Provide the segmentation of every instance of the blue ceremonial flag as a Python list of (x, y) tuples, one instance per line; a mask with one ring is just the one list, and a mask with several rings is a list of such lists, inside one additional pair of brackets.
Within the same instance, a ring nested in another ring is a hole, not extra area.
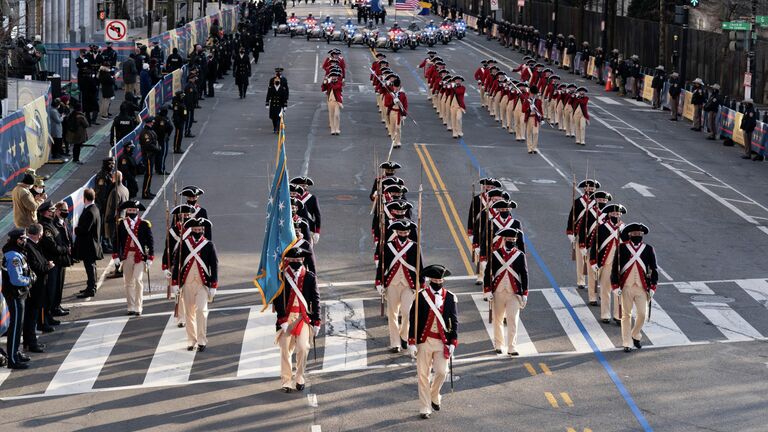
[(284, 283), (280, 267), (286, 251), (292, 247), (297, 240), (292, 219), (291, 201), (288, 181), (289, 181), (285, 149), (285, 130), (284, 119), (281, 119), (276, 160), (276, 169), (270, 192), (270, 196), (267, 205), (265, 235), (258, 273), (254, 280), (254, 284), (259, 290), (262, 297), (264, 307), (262, 311), (284, 290)]
[(371, 0), (369, 4), (370, 4), (370, 8), (372, 12), (380, 12), (381, 10), (381, 5), (380, 1), (382, 0)]

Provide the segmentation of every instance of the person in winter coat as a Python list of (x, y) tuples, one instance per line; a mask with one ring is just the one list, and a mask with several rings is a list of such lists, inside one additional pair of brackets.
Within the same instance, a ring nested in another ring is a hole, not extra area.
[(150, 67), (149, 63), (144, 63), (142, 70), (140, 73), (140, 89), (142, 102), (144, 102), (146, 97), (150, 91), (152, 87), (152, 80), (150, 72)]
[(133, 93), (134, 95), (138, 94), (138, 76), (139, 72), (136, 65), (135, 60), (135, 54), (130, 54), (129, 58), (125, 60), (122, 64), (122, 73), (123, 77), (124, 89), (126, 93)]
[(87, 141), (88, 137), (87, 129), (90, 125), (85, 115), (81, 110), (81, 106), (76, 101), (73, 105), (73, 111), (67, 118), (66, 127), (66, 138), (67, 142), (73, 145), (73, 162), (82, 165), (82, 163), (79, 158), (82, 145)]
[(651, 86), (653, 90), (652, 107), (654, 109), (661, 109), (661, 91), (663, 90), (664, 84), (665, 73), (664, 72), (664, 66), (660, 65), (656, 67)]
[(720, 93), (720, 88), (719, 84), (713, 84), (711, 87), (711, 93), (707, 101), (704, 106), (704, 111), (707, 115), (707, 122), (709, 133), (708, 139), (713, 141), (716, 137), (716, 120), (720, 105), (722, 105), (723, 101), (722, 95)]
[(703, 105), (706, 100), (706, 95), (704, 89), (704, 83), (700, 78), (696, 78), (693, 82), (693, 86), (691, 99), (691, 103), (693, 106), (693, 125), (690, 130), (701, 131), (702, 127), (702, 109)]
[(743, 134), (743, 141), (745, 145), (743, 159), (751, 159), (751, 152), (752, 134), (756, 126), (757, 121), (757, 117), (752, 99), (747, 98), (743, 102), (744, 111), (740, 127)]
[(52, 103), (51, 107), (49, 107), (48, 111), (50, 122), (50, 133), (53, 140), (53, 143), (51, 151), (51, 158), (54, 159), (60, 158), (64, 155), (63, 140), (63, 121), (64, 119), (59, 109), (61, 105), (60, 99), (56, 98)]
[(682, 91), (679, 75), (676, 71), (669, 75), (668, 83), (669, 81), (669, 88), (668, 92), (670, 99), (670, 104), (671, 116), (670, 121), (677, 121), (679, 113), (679, 98)]
[(237, 86), (238, 86), (240, 99), (244, 99), (246, 97), (247, 89), (252, 72), (249, 57), (244, 47), (240, 47), (239, 52), (234, 59), (233, 68), (233, 72)]
[(110, 106), (115, 94), (115, 80), (108, 62), (104, 62), (99, 69), (98, 78), (101, 87), (102, 97), (100, 104), (100, 115), (103, 120), (108, 120), (110, 116), (109, 111)]

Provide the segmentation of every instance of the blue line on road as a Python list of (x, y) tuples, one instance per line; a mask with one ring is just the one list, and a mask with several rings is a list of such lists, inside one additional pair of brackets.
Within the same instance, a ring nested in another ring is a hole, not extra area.
[[(551, 285), (566, 308), (593, 352), (595, 356), (610, 377), (614, 384), (645, 432), (652, 432), (653, 430), (641, 411), (624, 385), (612, 367), (598, 347), (571, 305), (565, 297), (562, 291), (548, 267), (539, 254), (533, 244), (528, 237), (524, 235), (524, 241), (527, 246), (529, 251), (545, 275)], [(463, 138), (459, 138), (459, 143), (465, 151), (472, 163), (479, 172), (481, 177), (486, 175), (484, 170), (466, 143)]]

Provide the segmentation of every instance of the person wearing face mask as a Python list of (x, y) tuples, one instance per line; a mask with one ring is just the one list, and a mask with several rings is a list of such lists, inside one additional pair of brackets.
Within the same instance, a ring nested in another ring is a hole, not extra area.
[(129, 142), (125, 144), (124, 149), (118, 160), (118, 169), (122, 174), (124, 183), (128, 190), (130, 199), (133, 199), (138, 194), (139, 188), (136, 179), (139, 169), (134, 156), (135, 146), (133, 142)]
[(183, 229), (189, 230), (189, 234), (182, 242), (178, 253), (174, 255), (174, 260), (172, 264), (172, 293), (181, 295), (185, 309), (187, 341), (187, 351), (193, 351), (197, 345), (197, 352), (204, 352), (208, 343), (207, 331), (208, 303), (213, 301), (218, 287), (218, 261), (215, 246), (204, 234), (206, 226), (212, 223), (206, 219), (192, 217), (184, 223)]
[[(285, 286), (281, 293), (274, 299), (273, 303), (277, 317), (276, 325), (277, 335), (276, 339), (280, 348), (281, 358), (281, 388), (287, 393), (292, 391), (292, 382), (295, 382), (295, 390), (302, 391), (305, 387), (305, 379), (304, 374), (310, 346), (310, 333), (315, 337), (319, 334), (321, 322), (320, 315), (319, 294), (315, 275), (305, 267), (304, 262), (311, 255), (308, 250), (294, 247), (286, 251), (283, 261), (282, 270)], [(291, 358), (294, 350), (296, 354), (296, 374), (292, 374), (292, 363)]]
[(295, 231), (297, 234), (297, 241), (295, 242), (294, 247), (305, 249), (310, 253), (310, 257), (305, 262), (305, 266), (310, 272), (315, 273), (316, 271), (314, 256), (314, 250), (313, 243), (305, 237), (303, 233), (308, 232), (309, 228), (309, 225), (305, 219), (301, 218), (294, 218), (293, 222)]
[(379, 169), (383, 171), (383, 174), (379, 176), (375, 179), (369, 196), (371, 201), (375, 201), (377, 195), (379, 191), (379, 183), (383, 180), (390, 177), (395, 177), (396, 171), (402, 168), (401, 164), (397, 162), (393, 161), (387, 161), (379, 164)]
[[(471, 243), (474, 243), (475, 236), (480, 232), (478, 225), (481, 214), (488, 204), (489, 201), (488, 192), (494, 189), (501, 188), (502, 186), (501, 182), (493, 178), (487, 177), (479, 180), (480, 189), (481, 189), (479, 194), (473, 196), (469, 209), (466, 227), (466, 233)], [(479, 241), (479, 236), (477, 238)]]
[(301, 186), (305, 191), (301, 194), (297, 195), (297, 197), (304, 205), (305, 211), (312, 235), (312, 243), (316, 244), (319, 242), (321, 226), (321, 216), (318, 201), (315, 195), (310, 192), (310, 189), (314, 184), (313, 180), (306, 176), (292, 178), (290, 182), (291, 184)]
[[(409, 238), (413, 223), (405, 218), (391, 223), (388, 228), (396, 233), (396, 238), (383, 244), (382, 265), (377, 265), (375, 287), (379, 294), (386, 296), (387, 311), (390, 347), (390, 352), (397, 353), (407, 348), (410, 310), (415, 294), (417, 277), (420, 272), (423, 261), (420, 257), (421, 252), (418, 244)], [(402, 316), (402, 322), (399, 322), (398, 316)], [(419, 284), (424, 284), (422, 276)]]
[(585, 179), (578, 184), (577, 188), (582, 190), (583, 194), (574, 201), (570, 210), (567, 223), (566, 233), (574, 251), (576, 264), (577, 286), (580, 289), (585, 289), (586, 278), (585, 259), (586, 250), (582, 250), (580, 246), (586, 236), (587, 227), (586, 222), (586, 215), (590, 208), (596, 205), (592, 198), (593, 193), (600, 188), (600, 184), (597, 180), (591, 179)]
[(123, 264), (123, 278), (128, 310), (127, 315), (132, 316), (140, 316), (143, 308), (143, 273), (148, 270), (154, 259), (154, 243), (151, 222), (139, 218), (139, 212), (147, 209), (140, 201), (130, 200), (123, 203), (119, 209), (125, 211), (125, 216), (117, 226), (117, 248), (112, 257), (116, 265)]
[[(516, 229), (512, 228), (503, 228), (496, 233), (502, 239), (502, 246), (493, 251), (485, 272), (483, 293), (486, 300), (493, 302), (492, 310), (493, 314), (494, 346), (497, 354), (503, 354), (502, 347), (506, 347), (509, 356), (519, 356), (516, 350), (517, 336), (517, 330), (520, 312), (527, 305), (528, 287), (528, 273), (525, 253), (517, 248), (518, 240), (523, 234)], [(505, 341), (503, 330), (505, 318), (507, 325), (507, 333)]]
[[(171, 224), (166, 235), (166, 240), (163, 253), (161, 267), (168, 282), (172, 287), (173, 267), (174, 259), (182, 242), (188, 238), (192, 230), (184, 227), (185, 222), (191, 218), (195, 211), (194, 207), (184, 204), (182, 204), (172, 209), (170, 213), (172, 220)], [(185, 309), (183, 299), (178, 293), (173, 293), (177, 296), (178, 310), (178, 315), (176, 318), (177, 327), (181, 328), (185, 326)]]
[(476, 285), (482, 285), (487, 261), (480, 259), (481, 255), (487, 253), (481, 245), (487, 248), (489, 240), (485, 234), (490, 228), (491, 221), (498, 211), (492, 208), (494, 203), (503, 200), (509, 200), (509, 194), (501, 189), (495, 188), (487, 192), (487, 203), (480, 211), (478, 215), (475, 232), (473, 236), (473, 250), (478, 259), (478, 265), (477, 278), (475, 282)]
[(46, 289), (48, 274), (55, 264), (46, 258), (40, 242), (43, 236), (43, 227), (36, 223), (27, 228), (27, 238), (24, 251), (30, 271), (36, 275), (30, 287), (30, 291), (24, 306), (23, 343), (25, 351), (41, 353), (45, 345), (39, 344), (35, 331), (39, 330), (45, 333), (54, 332), (54, 328), (46, 322), (43, 316), (43, 307), (46, 300)]
[[(381, 247), (384, 247), (385, 243), (397, 238), (397, 233), (391, 228), (391, 224), (396, 221), (404, 220), (405, 219), (411, 222), (411, 229), (408, 237), (414, 242), (418, 240), (417, 235), (417, 224), (410, 220), (410, 212), (414, 206), (406, 200), (395, 200), (385, 205), (385, 219), (384, 223), (380, 225), (376, 224), (374, 227), (374, 239), (375, 247), (374, 262), (377, 263), (381, 254)], [(381, 229), (384, 229), (384, 237), (383, 242), (379, 242)], [(390, 216), (386, 216), (387, 212)]]
[(517, 204), (514, 201), (506, 199), (508, 196), (497, 200), (491, 203), (487, 216), (482, 222), (486, 224), (481, 231), (478, 245), (479, 249), (479, 256), (481, 273), (477, 275), (482, 284), (482, 279), (487, 271), (486, 269), (490, 258), (497, 249), (503, 247), (503, 238), (498, 234), (502, 229), (511, 228), (517, 230), (519, 234), (516, 241), (516, 248), (525, 254), (525, 245), (523, 239), (523, 233), (521, 223), (512, 216), (511, 210), (516, 208)]
[(96, 278), (96, 261), (103, 259), (103, 250), (100, 242), (102, 225), (100, 212), (94, 203), (95, 199), (95, 190), (88, 188), (83, 193), (83, 209), (78, 219), (77, 225), (74, 230), (73, 258), (82, 261), (84, 266), (87, 278), (86, 288), (77, 295), (78, 298), (89, 298), (95, 296), (97, 287)]
[(570, 102), (573, 110), (572, 119), (572, 129), (576, 140), (576, 144), (585, 145), (586, 127), (589, 123), (590, 119), (587, 106), (588, 106), (589, 98), (585, 94), (589, 91), (584, 87), (579, 87), (575, 95)]
[(273, 133), (278, 133), (280, 124), (281, 114), (287, 106), (289, 94), (287, 87), (282, 85), (282, 78), (278, 75), (273, 78), (270, 82), (270, 85), (267, 92), (265, 105), (269, 110), (269, 116), (272, 121), (273, 127)]
[[(457, 298), (453, 293), (444, 288), (444, 279), (452, 273), (442, 265), (431, 265), (423, 269), (422, 276), (429, 279), (429, 284), (420, 291), (410, 311), (410, 328), (408, 342), (408, 351), (411, 356), (416, 357), (421, 419), (430, 419), (432, 412), (441, 410), (441, 398), (440, 391), (446, 377), (450, 360), (458, 343), (458, 324)], [(430, 383), (430, 371), (435, 372)]]
[(17, 228), (25, 228), (31, 224), (37, 222), (37, 217), (36, 210), (40, 203), (35, 198), (33, 194), (32, 188), (35, 183), (35, 176), (29, 173), (25, 173), (20, 181), (14, 188), (12, 192), (13, 213), (14, 223)]
[(239, 90), (239, 98), (244, 99), (247, 93), (247, 89), (252, 72), (251, 68), (250, 57), (246, 52), (245, 47), (240, 47), (238, 54), (234, 55), (233, 70), (234, 79)]
[[(182, 192), (178, 193), (186, 199), (186, 204), (195, 208), (195, 211), (191, 217), (209, 219), (208, 214), (206, 209), (199, 205), (199, 199), (205, 192), (203, 189), (194, 185), (189, 185), (182, 188)], [(205, 225), (205, 235), (208, 240), (212, 240), (212, 224)]]
[(66, 268), (70, 267), (73, 263), (72, 254), (72, 230), (68, 219), (70, 215), (69, 207), (66, 202), (60, 201), (55, 204), (55, 210), (53, 219), (53, 223), (58, 231), (58, 238), (62, 245), (66, 247), (67, 251), (66, 255), (61, 257), (54, 271), (58, 270), (59, 274), (57, 279), (58, 285), (55, 289), (52, 310), (53, 317), (65, 316), (69, 314), (70, 310), (61, 306), (66, 272)]
[[(606, 215), (602, 210), (612, 199), (612, 195), (606, 191), (599, 190), (593, 193), (591, 199), (596, 203), (588, 211), (585, 216), (583, 234), (580, 238), (579, 249), (587, 262), (589, 259), (589, 253), (594, 243), (600, 241), (597, 231), (598, 226), (604, 222)], [(592, 306), (598, 306), (597, 297), (597, 283), (598, 277), (591, 264), (587, 270), (587, 281), (589, 304)]]
[[(608, 216), (600, 221), (596, 230), (595, 239), (591, 242), (590, 253), (590, 264), (598, 279), (600, 288), (601, 321), (606, 324), (610, 322), (612, 312), (614, 322), (619, 326), (621, 322), (619, 303), (619, 298), (612, 295), (611, 282), (611, 271), (614, 259), (620, 240), (620, 232), (624, 225), (621, 219), (622, 214), (626, 214), (627, 210), (623, 205), (612, 203), (602, 208), (601, 213)], [(613, 308), (611, 308), (611, 298), (613, 298)]]
[(30, 358), (20, 353), (20, 344), (23, 325), (24, 303), (29, 294), (30, 285), (34, 283), (34, 277), (28, 265), (24, 250), (27, 239), (26, 230), (22, 228), (17, 228), (10, 231), (8, 240), (2, 249), (3, 254), (2, 273), (2, 294), (6, 301), (9, 313), (9, 325), (7, 332), (6, 353), (8, 357), (8, 368), (13, 369), (25, 369), (29, 367), (26, 363)]
[[(613, 262), (611, 277), (612, 288), (621, 300), (622, 313), (621, 320), (622, 337), (624, 352), (630, 352), (633, 344), (636, 349), (641, 349), (641, 332), (648, 312), (648, 308), (657, 288), (658, 276), (656, 256), (654, 249), (651, 245), (644, 243), (643, 238), (649, 231), (648, 227), (641, 223), (629, 223), (621, 231), (621, 242)], [(633, 305), (636, 313), (635, 322), (632, 326), (631, 318)]]
[[(382, 193), (383, 199), (381, 207), (375, 206), (372, 221), (372, 232), (374, 236), (374, 240), (378, 241), (378, 234), (382, 227), (388, 226), (388, 222), (393, 218), (387, 204), (398, 200), (405, 199), (405, 194), (409, 190), (403, 185), (404, 181), (398, 177), (393, 177), (382, 180)], [(410, 217), (410, 210), (407, 210), (407, 217)]]

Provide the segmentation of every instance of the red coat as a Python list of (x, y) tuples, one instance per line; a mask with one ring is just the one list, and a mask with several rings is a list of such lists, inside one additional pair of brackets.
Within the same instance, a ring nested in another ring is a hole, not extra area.
[(342, 96), (342, 85), (340, 80), (333, 82), (324, 82), (321, 87), (321, 90), (325, 92), (327, 98), (330, 96), (330, 92), (333, 92), (335, 98), (338, 103), (343, 103)]
[(461, 108), (465, 110), (466, 108), (464, 98), (466, 90), (466, 88), (462, 85), (460, 85), (453, 89), (453, 94), (458, 104)]
[(388, 110), (388, 114), (393, 111), (398, 111), (398, 121), (407, 116), (408, 104), (407, 95), (401, 89), (397, 95), (398, 100), (400, 101), (400, 105), (402, 105), (402, 110), (395, 102), (395, 94), (392, 92), (388, 92), (384, 97), (384, 103)]
[(582, 96), (580, 97), (575, 97), (571, 98), (571, 105), (576, 113), (577, 108), (580, 108), (585, 119), (589, 121), (588, 107), (587, 109), (589, 98), (586, 96)]
[(527, 122), (531, 117), (535, 117), (535, 122), (537, 126), (540, 124), (541, 118), (541, 114), (543, 109), (541, 99), (535, 98), (534, 105), (536, 109), (535, 112), (532, 108), (531, 102), (531, 98), (524, 98), (523, 105), (523, 111), (525, 114), (525, 121)]
[(526, 67), (524, 67), (520, 74), (521, 78), (521, 80), (527, 82), (531, 77), (531, 73), (530, 68)]

